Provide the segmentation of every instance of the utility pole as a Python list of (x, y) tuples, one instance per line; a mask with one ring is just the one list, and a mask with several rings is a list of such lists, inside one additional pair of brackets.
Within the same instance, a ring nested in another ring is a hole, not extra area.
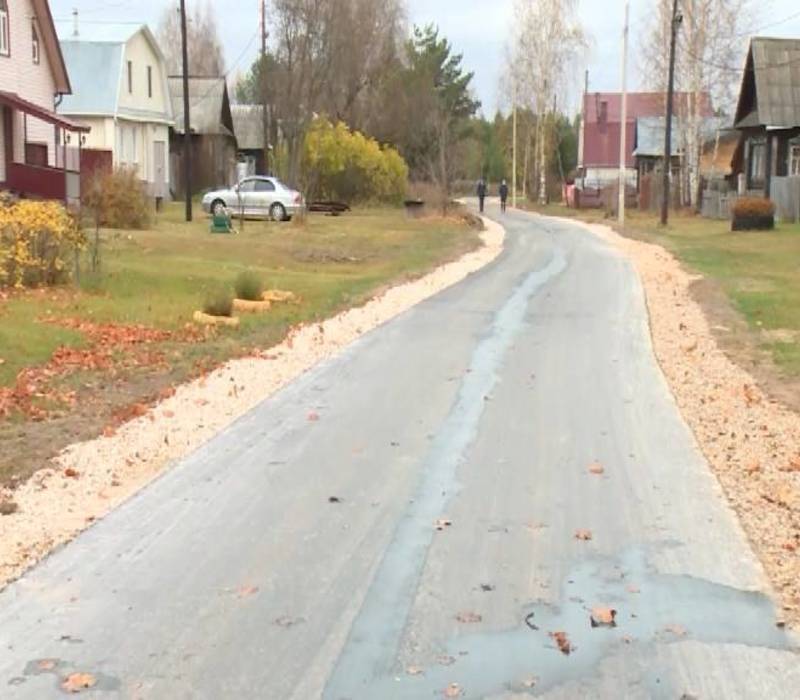
[(671, 25), (671, 34), (668, 85), (665, 130), (665, 144), (663, 170), (663, 196), (661, 214), (661, 225), (666, 226), (668, 222), (669, 210), (671, 162), (671, 144), (674, 91), (675, 58), (677, 33), (682, 20), (678, 7), (678, 0), (673, 0), (673, 7)]
[(184, 159), (185, 215), (187, 223), (192, 221), (191, 153), (190, 103), (189, 94), (189, 74), (187, 36), (187, 25), (185, 5), (185, 0), (180, 0), (182, 51), (182, 70), (184, 121)]
[(269, 133), (269, 121), (267, 91), (268, 87), (267, 76), (267, 41), (268, 35), (266, 21), (266, 0), (260, 0), (261, 28), (261, 68), (260, 73), (261, 85), (263, 118), (262, 127), (263, 132), (264, 164), (265, 174), (270, 174)]
[(512, 127), (512, 139), (513, 143), (512, 148), (512, 208), (517, 208), (517, 84), (515, 78), (513, 89)]
[(622, 94), (621, 101), (620, 150), (618, 215), (618, 223), (623, 227), (625, 223), (625, 216), (627, 171), (627, 66), (629, 27), (629, 0), (625, 2), (625, 20), (623, 34), (623, 51), (621, 72)]

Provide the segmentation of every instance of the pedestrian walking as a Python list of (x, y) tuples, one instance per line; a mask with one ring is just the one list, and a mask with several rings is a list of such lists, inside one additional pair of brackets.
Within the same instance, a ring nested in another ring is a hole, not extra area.
[(480, 178), (477, 185), (477, 194), (479, 201), (479, 209), (480, 213), (484, 213), (484, 202), (487, 195), (487, 185), (484, 179)]
[(501, 205), (501, 212), (505, 213), (506, 212), (509, 189), (506, 180), (504, 179), (501, 184), (499, 190), (500, 199)]

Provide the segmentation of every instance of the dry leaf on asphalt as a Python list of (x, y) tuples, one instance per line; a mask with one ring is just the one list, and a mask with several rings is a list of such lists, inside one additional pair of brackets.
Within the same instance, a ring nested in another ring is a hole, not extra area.
[(531, 689), (535, 687), (538, 681), (538, 677), (532, 676), (527, 678), (521, 682), (521, 686), (526, 689)]
[(80, 476), (79, 472), (72, 468), (68, 468), (64, 470), (64, 476), (68, 478), (76, 479)]
[(682, 637), (687, 635), (688, 633), (687, 629), (681, 625), (677, 624), (671, 624), (664, 627), (664, 631), (678, 637)]
[(461, 623), (467, 624), (471, 624), (478, 623), (482, 621), (482, 616), (479, 614), (472, 611), (461, 611), (456, 616), (456, 620)]
[(57, 661), (53, 659), (42, 659), (37, 662), (37, 668), (41, 671), (45, 672), (55, 670), (57, 663)]
[(549, 635), (555, 642), (558, 647), (559, 651), (565, 655), (569, 655), (573, 649), (566, 633), (562, 631), (550, 632)]
[(448, 527), (452, 526), (452, 520), (445, 518), (440, 518), (435, 521), (435, 526), (437, 530), (441, 531)]
[(456, 698), (462, 696), (463, 690), (458, 683), (451, 683), (444, 691), (444, 697), (449, 698)]
[(61, 685), (62, 690), (69, 693), (77, 693), (92, 688), (96, 683), (96, 679), (93, 675), (86, 673), (73, 673), (65, 678)]
[(260, 589), (256, 586), (241, 586), (237, 591), (237, 596), (240, 598), (246, 598), (256, 594)]
[(274, 619), (274, 624), (280, 627), (286, 628), (290, 628), (297, 625), (306, 622), (305, 618), (299, 617), (293, 617), (286, 615)]
[(592, 532), (587, 529), (577, 529), (574, 536), (576, 540), (588, 541), (592, 540)]
[(313, 422), (315, 422), (319, 420), (319, 415), (316, 411), (312, 411), (308, 413), (307, 417), (308, 421)]
[(419, 667), (415, 666), (409, 666), (406, 670), (407, 674), (413, 676), (423, 675), (423, 669)]
[(634, 584), (629, 584), (626, 588), (627, 592), (632, 594), (636, 594), (640, 593), (640, 588)]
[(588, 469), (591, 474), (600, 475), (604, 473), (604, 467), (598, 462), (594, 462), (590, 464)]
[(437, 659), (437, 663), (442, 666), (450, 666), (455, 664), (456, 660), (454, 657), (447, 655), (440, 655)]
[(611, 608), (605, 607), (596, 607), (591, 610), (590, 616), (591, 626), (596, 627), (604, 626), (607, 627), (615, 627), (616, 625), (615, 619), (617, 611)]

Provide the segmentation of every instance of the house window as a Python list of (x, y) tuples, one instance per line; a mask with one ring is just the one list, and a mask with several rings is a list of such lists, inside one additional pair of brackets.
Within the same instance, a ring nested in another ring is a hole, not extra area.
[(152, 85), (152, 67), (148, 65), (147, 70), (147, 77), (148, 93), (148, 97), (152, 98), (153, 94)]
[(791, 143), (789, 147), (789, 176), (800, 176), (800, 142), (796, 143)]
[(133, 72), (132, 61), (127, 61), (127, 73), (128, 91), (131, 95), (133, 91)]
[(764, 183), (766, 168), (765, 169), (766, 157), (766, 144), (763, 142), (756, 142), (751, 144), (750, 151), (750, 168), (749, 166), (750, 182), (749, 186), (752, 188), (763, 185)]
[(600, 107), (599, 111), (598, 120), (601, 123), (605, 123), (608, 118), (608, 101), (600, 101)]
[(39, 38), (36, 30), (35, 25), (32, 24), (32, 58), (34, 64), (40, 64), (40, 47)]
[(10, 56), (10, 24), (7, 0), (0, 0), (0, 55), (6, 56)]

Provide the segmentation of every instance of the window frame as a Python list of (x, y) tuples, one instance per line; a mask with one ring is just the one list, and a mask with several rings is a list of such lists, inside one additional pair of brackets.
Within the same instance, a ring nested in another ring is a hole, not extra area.
[(133, 94), (133, 64), (131, 60), (127, 60), (127, 72), (128, 90), (128, 94)]
[(35, 22), (32, 22), (32, 60), (35, 65), (39, 65), (41, 58), (41, 49), (39, 36), (37, 31)]
[(255, 185), (255, 192), (260, 193), (274, 193), (277, 189), (275, 185), (272, 181), (264, 179), (254, 179)]
[(0, 56), (7, 57), (11, 57), (11, 40), (10, 13), (7, 0), (0, 0)]
[(789, 142), (788, 147), (788, 176), (793, 177), (800, 176), (800, 140), (794, 140)]
[(148, 65), (147, 68), (147, 78), (148, 94), (148, 98), (153, 98), (153, 82), (152, 77), (153, 75), (152, 66)]

